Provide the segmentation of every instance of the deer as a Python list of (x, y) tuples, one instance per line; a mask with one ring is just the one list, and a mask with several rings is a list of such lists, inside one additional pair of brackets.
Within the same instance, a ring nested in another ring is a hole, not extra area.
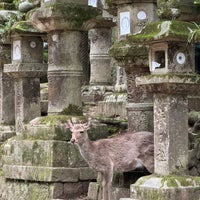
[(140, 131), (140, 132), (120, 134), (117, 136), (111, 138), (99, 139), (95, 141), (91, 141), (88, 136), (87, 131), (90, 126), (90, 122), (74, 124), (71, 119), (67, 123), (67, 125), (70, 130), (72, 134), (71, 138), (70, 143), (78, 146), (80, 153), (87, 163), (88, 163), (89, 167), (95, 170), (101, 174), (101, 180), (102, 192), (101, 196), (102, 200), (111, 200), (112, 177), (114, 172), (126, 172), (134, 170), (138, 168), (145, 167), (152, 174), (154, 170), (154, 138), (153, 133), (145, 131)]

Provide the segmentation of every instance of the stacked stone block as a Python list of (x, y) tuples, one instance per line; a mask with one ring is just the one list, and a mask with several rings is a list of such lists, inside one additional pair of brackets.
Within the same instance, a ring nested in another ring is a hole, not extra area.
[[(26, 131), (24, 131), (22, 136), (18, 136), (13, 138), (6, 143), (4, 149), (5, 153), (3, 157), (4, 164), (3, 169), (4, 175), (6, 179), (6, 188), (3, 194), (7, 200), (19, 198), (18, 189), (22, 188), (21, 196), (25, 200), (30, 200), (34, 195), (40, 199), (46, 200), (59, 199), (71, 199), (76, 198), (83, 194), (87, 193), (89, 182), (96, 179), (96, 172), (90, 169), (81, 156), (77, 147), (69, 143), (71, 136), (71, 134), (62, 122), (68, 118), (68, 116), (57, 116), (47, 117), (49, 116), (35, 119), (26, 127)], [(107, 129), (105, 125), (97, 124), (92, 127), (89, 131), (89, 135), (96, 139), (100, 137), (106, 137)], [(38, 196), (41, 191), (43, 196)], [(58, 119), (59, 123), (54, 124)]]

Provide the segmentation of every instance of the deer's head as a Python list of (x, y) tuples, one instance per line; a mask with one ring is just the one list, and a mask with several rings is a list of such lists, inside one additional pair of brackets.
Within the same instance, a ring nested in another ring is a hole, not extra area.
[(72, 134), (72, 136), (70, 142), (70, 143), (74, 144), (79, 145), (83, 144), (88, 138), (87, 131), (88, 130), (90, 125), (90, 121), (86, 123), (82, 124), (75, 124), (71, 121), (73, 120), (69, 120), (67, 123), (68, 126)]

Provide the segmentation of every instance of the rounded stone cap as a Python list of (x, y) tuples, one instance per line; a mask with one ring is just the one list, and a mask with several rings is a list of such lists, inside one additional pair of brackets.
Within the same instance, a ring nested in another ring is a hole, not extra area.
[(96, 17), (101, 14), (101, 10), (98, 9), (93, 7), (82, 5), (71, 4), (65, 3), (53, 3), (55, 4), (46, 5), (46, 4), (39, 8), (35, 10), (29, 12), (28, 18), (34, 25), (37, 29), (41, 31), (48, 32), (56, 30), (82, 30), (84, 23), (91, 19)]

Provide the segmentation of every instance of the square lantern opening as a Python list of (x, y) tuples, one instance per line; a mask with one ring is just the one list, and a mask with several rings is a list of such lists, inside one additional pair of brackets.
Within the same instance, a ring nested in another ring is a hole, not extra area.
[(88, 0), (88, 5), (93, 7), (97, 7), (97, 0)]
[(167, 66), (167, 44), (163, 43), (158, 43), (160, 44), (154, 44), (150, 47), (149, 62), (150, 60), (149, 66), (150, 64), (150, 69), (151, 73), (161, 73), (166, 72)]

